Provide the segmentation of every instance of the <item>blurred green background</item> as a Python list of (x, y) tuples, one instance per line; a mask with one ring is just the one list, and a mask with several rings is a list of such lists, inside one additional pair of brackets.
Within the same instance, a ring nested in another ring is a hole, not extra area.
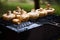
[[(34, 0), (0, 0), (0, 18), (4, 12), (5, 13), (9, 10), (13, 11), (14, 10), (16, 9), (16, 6), (19, 6), (28, 12), (33, 8), (34, 8)], [(60, 3), (59, 5), (60, 1), (60, 0), (40, 0), (40, 6), (44, 8), (45, 8), (45, 4), (50, 3), (52, 6), (53, 7), (56, 9), (55, 13), (56, 15), (60, 15)]]

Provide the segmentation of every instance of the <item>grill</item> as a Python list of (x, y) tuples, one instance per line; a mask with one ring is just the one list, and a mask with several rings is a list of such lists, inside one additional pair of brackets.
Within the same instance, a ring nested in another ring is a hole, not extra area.
[(60, 27), (60, 23), (59, 19), (60, 21), (60, 16), (53, 15), (49, 15), (41, 18), (39, 18), (35, 20), (30, 20), (26, 22), (22, 22), (22, 23), (17, 25), (12, 23), (9, 21), (5, 21), (1, 19), (0, 20), (0, 25), (8, 28), (13, 30), (17, 32), (23, 32), (23, 31), (31, 29), (37, 27), (41, 26), (45, 24), (49, 24), (54, 25), (58, 27)]

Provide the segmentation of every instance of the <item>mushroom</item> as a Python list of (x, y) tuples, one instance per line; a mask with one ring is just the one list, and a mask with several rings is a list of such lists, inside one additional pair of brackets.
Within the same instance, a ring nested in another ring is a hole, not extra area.
[(35, 19), (37, 19), (39, 16), (38, 11), (37, 13), (35, 9), (32, 9), (31, 12), (28, 13), (30, 17), (30, 18)]
[(21, 9), (18, 5), (17, 8), (17, 10), (15, 11), (20, 12), (21, 10)]
[(15, 24), (20, 24), (20, 20), (18, 19), (14, 19), (11, 21)]
[(40, 17), (44, 17), (45, 16), (47, 12), (42, 8), (41, 8), (37, 11), (39, 11), (39, 15)]
[(21, 16), (23, 20), (21, 21), (28, 21), (29, 19), (29, 15), (27, 14), (22, 14)]
[(20, 15), (16, 15), (16, 18), (15, 18), (11, 21), (15, 24), (20, 24), (22, 21), (22, 19)]
[(15, 15), (10, 12), (12, 11), (8, 11), (8, 13), (4, 14), (3, 15), (3, 19), (6, 20), (10, 20), (16, 17), (15, 16)]
[(53, 14), (55, 10), (56, 9), (52, 8), (50, 4), (47, 4), (45, 9), (48, 13), (49, 14)]
[(26, 14), (27, 13), (23, 8), (21, 11), (21, 14)]
[(16, 12), (14, 9), (13, 14), (17, 15), (21, 15), (21, 12)]

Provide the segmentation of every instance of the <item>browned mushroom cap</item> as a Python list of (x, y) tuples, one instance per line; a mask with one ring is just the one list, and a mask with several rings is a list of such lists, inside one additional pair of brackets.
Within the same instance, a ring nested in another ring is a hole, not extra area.
[(34, 13), (35, 9), (34, 8), (30, 11), (32, 12), (33, 11)]
[(21, 9), (18, 5), (16, 8), (17, 8), (16, 11), (19, 12), (21, 11)]
[(15, 11), (14, 9), (13, 13), (17, 12)]
[(21, 9), (20, 6), (15, 7), (18, 9)]
[(52, 4), (47, 4), (46, 7), (50, 7), (51, 5)]
[(11, 10), (9, 10), (8, 13), (11, 13)]
[(39, 11), (42, 11), (44, 9), (42, 8), (41, 7)]
[(15, 7), (18, 8), (20, 8), (20, 6)]
[(27, 13), (23, 8), (21, 11), (21, 14), (26, 14)]
[(7, 10), (9, 11), (5, 14), (10, 15), (8, 14), (12, 13), (11, 10)]

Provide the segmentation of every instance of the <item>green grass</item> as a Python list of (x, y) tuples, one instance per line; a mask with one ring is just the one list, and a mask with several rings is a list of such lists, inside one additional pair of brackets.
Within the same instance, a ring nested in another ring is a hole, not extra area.
[(32, 4), (27, 3), (23, 3), (15, 2), (17, 3), (14, 2), (6, 4), (10, 7), (15, 7), (16, 9), (16, 6), (20, 6), (22, 8), (27, 11), (30, 11), (33, 7), (34, 9), (34, 5)]
[(55, 8), (55, 14), (60, 16), (60, 6), (56, 5), (52, 6)]
[[(7, 12), (7, 10), (13, 10), (11, 11), (16, 10), (16, 6), (19, 6), (28, 12), (33, 8), (34, 8), (34, 5), (33, 4), (25, 3), (13, 2), (8, 2), (8, 3), (3, 5), (0, 12), (0, 15), (2, 15), (2, 14)], [(60, 6), (56, 5), (52, 5), (52, 7), (54, 7), (56, 11), (55, 12), (56, 15), (60, 15)], [(45, 5), (39, 5), (44, 8), (45, 8)]]

